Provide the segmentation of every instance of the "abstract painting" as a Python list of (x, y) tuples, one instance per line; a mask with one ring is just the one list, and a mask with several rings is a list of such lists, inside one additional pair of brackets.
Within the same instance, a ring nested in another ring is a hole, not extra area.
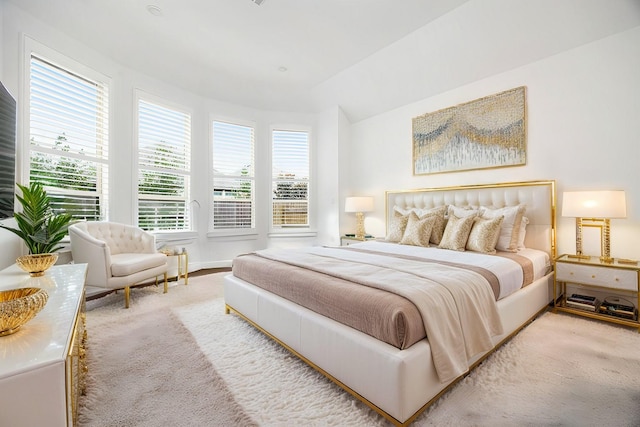
[(526, 164), (526, 110), (525, 87), (523, 86), (413, 118), (412, 123), (414, 175), (429, 174), (522, 165)]

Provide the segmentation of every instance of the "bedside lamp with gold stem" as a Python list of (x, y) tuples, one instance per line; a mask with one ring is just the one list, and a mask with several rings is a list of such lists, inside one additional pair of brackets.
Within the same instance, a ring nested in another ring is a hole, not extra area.
[(611, 263), (615, 260), (610, 256), (610, 219), (617, 218), (626, 218), (626, 203), (625, 192), (621, 190), (614, 190), (610, 191), (572, 191), (563, 193), (562, 217), (576, 217), (576, 257), (581, 258), (590, 258), (583, 254), (582, 243), (582, 230), (584, 226), (600, 228), (601, 238), (601, 255), (600, 259), (602, 262)]
[(357, 223), (357, 228), (355, 238), (365, 240), (366, 234), (364, 224), (364, 213), (374, 211), (373, 197), (365, 196), (360, 196), (358, 197), (347, 197), (345, 201), (345, 212), (350, 213), (356, 213)]

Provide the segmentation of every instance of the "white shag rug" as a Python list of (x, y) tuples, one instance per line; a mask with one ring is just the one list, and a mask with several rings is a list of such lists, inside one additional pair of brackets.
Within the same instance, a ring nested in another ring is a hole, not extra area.
[[(88, 303), (89, 357), (88, 393), (80, 402), (81, 425), (103, 426), (164, 425), (243, 425), (388, 426), (388, 422), (235, 315), (224, 315), (221, 282), (225, 272), (211, 275), (192, 277), (188, 286), (174, 285), (165, 296), (155, 287), (133, 290), (131, 309), (122, 310), (122, 295), (112, 295)], [(640, 334), (635, 330), (566, 315), (546, 313), (510, 341), (421, 415), (413, 426), (509, 426), (513, 425), (552, 426), (640, 425)], [(131, 356), (140, 352), (142, 358)]]

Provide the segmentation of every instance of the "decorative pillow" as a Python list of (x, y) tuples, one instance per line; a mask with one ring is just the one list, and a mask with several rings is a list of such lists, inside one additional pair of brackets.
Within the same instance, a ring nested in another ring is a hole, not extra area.
[(404, 215), (394, 209), (394, 214), (390, 221), (388, 234), (385, 241), (394, 242), (400, 242), (404, 234), (408, 221), (409, 215)]
[(450, 212), (448, 221), (441, 241), (438, 248), (460, 251), (464, 251), (466, 246), (467, 241), (476, 216), (472, 215), (460, 218)]
[(529, 223), (529, 219), (528, 218), (523, 216), (519, 233), (518, 240), (518, 249), (524, 249), (525, 247), (526, 227)]
[(496, 252), (495, 248), (500, 234), (502, 221), (503, 223), (504, 216), (501, 216), (490, 219), (479, 217), (475, 217), (473, 225), (466, 244), (466, 249), (469, 250), (489, 254), (495, 254)]
[(420, 218), (415, 212), (411, 212), (408, 217), (408, 220), (405, 231), (400, 244), (428, 247), (429, 245), (429, 239), (432, 233), (433, 226), (437, 219), (435, 215), (430, 214)]
[(526, 206), (522, 204), (516, 206), (506, 207), (495, 209), (485, 207), (481, 207), (480, 212), (480, 216), (487, 218), (494, 218), (500, 216), (504, 216), (500, 234), (496, 247), (497, 250), (511, 252), (517, 252), (520, 229)]
[(426, 216), (434, 216), (436, 219), (433, 225), (430, 238), (430, 242), (438, 246), (442, 238), (446, 224), (446, 220), (445, 215), (447, 211), (447, 205), (437, 207), (426, 210), (422, 210), (419, 215), (422, 219)]
[(459, 207), (454, 205), (449, 205), (448, 208), (448, 213), (449, 217), (452, 214), (460, 218), (472, 215), (476, 216), (480, 212), (476, 209), (470, 206), (463, 207)]

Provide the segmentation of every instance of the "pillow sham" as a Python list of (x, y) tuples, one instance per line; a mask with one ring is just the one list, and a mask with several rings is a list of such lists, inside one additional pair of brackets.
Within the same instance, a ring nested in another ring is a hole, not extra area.
[(385, 241), (397, 243), (402, 239), (408, 222), (409, 215), (404, 215), (394, 209), (394, 214), (390, 221), (388, 234)]
[(519, 233), (518, 240), (518, 249), (522, 249), (526, 248), (525, 243), (526, 231), (526, 227), (529, 223), (529, 219), (527, 217), (523, 216)]
[(460, 218), (472, 215), (478, 215), (479, 211), (479, 210), (474, 208), (470, 206), (464, 207), (460, 207), (453, 205), (449, 205), (448, 208), (448, 214), (450, 215), (452, 214)]
[(464, 217), (458, 217), (451, 212), (450, 213), (442, 239), (438, 247), (444, 249), (449, 249), (459, 251), (464, 251), (466, 246), (467, 241), (476, 216), (477, 215), (471, 215)]
[(440, 243), (446, 224), (446, 220), (445, 216), (447, 212), (448, 206), (446, 205), (426, 209), (416, 208), (412, 208), (406, 210), (396, 206), (394, 208), (394, 214), (398, 213), (402, 215), (408, 215), (412, 212), (415, 212), (420, 218), (424, 218), (427, 215), (435, 215), (437, 218), (433, 226), (430, 238), (430, 243), (437, 245)]
[(402, 238), (399, 244), (428, 247), (429, 245), (429, 241), (432, 231), (433, 226), (437, 219), (436, 215), (427, 215), (420, 218), (415, 212), (411, 212), (408, 217), (408, 221)]
[(518, 246), (518, 238), (520, 233), (520, 229), (522, 221), (526, 208), (524, 204), (496, 209), (485, 207), (480, 207), (480, 216), (490, 219), (500, 216), (504, 216), (498, 241), (495, 248), (500, 251), (517, 252)]
[(496, 245), (500, 235), (501, 227), (504, 217), (500, 216), (490, 219), (479, 217), (475, 217), (466, 245), (467, 250), (479, 252), (487, 254), (496, 254)]

